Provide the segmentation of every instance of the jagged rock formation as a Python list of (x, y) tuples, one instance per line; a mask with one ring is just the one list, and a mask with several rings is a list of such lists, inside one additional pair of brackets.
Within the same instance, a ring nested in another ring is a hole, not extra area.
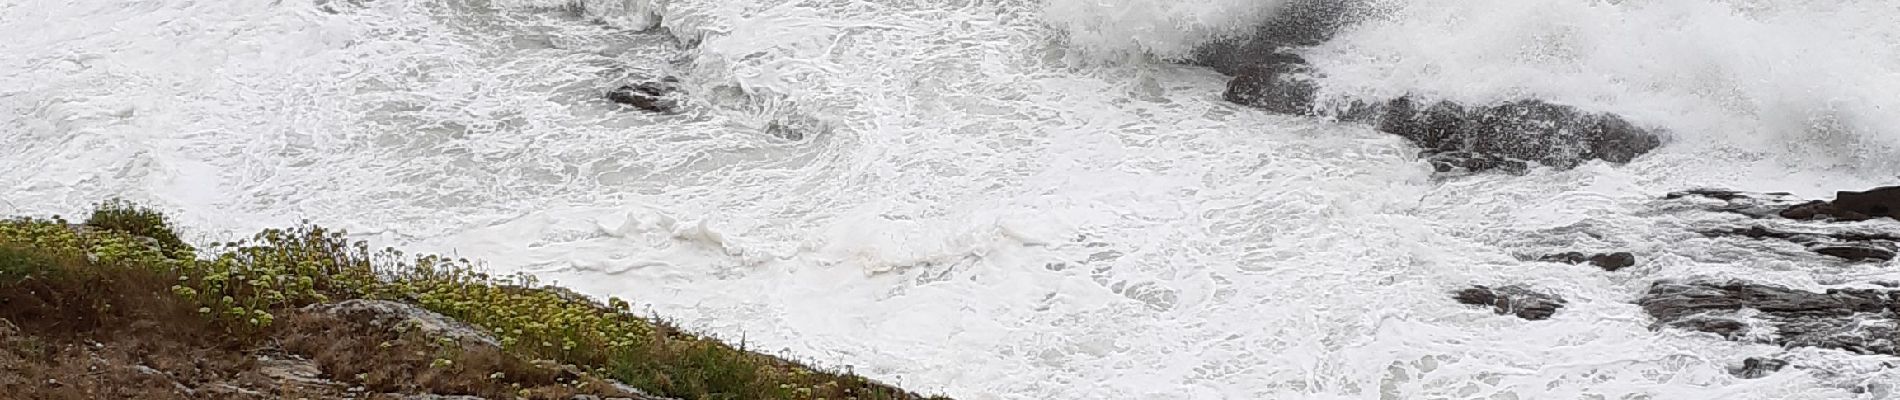
[(1522, 286), (1512, 285), (1493, 288), (1480, 285), (1458, 291), (1453, 294), (1453, 299), (1462, 304), (1492, 307), (1497, 314), (1512, 315), (1528, 320), (1542, 320), (1550, 317), (1567, 303), (1563, 298), (1553, 294), (1542, 293)]
[(1900, 355), (1895, 345), (1897, 334), (1894, 318), (1895, 309), (1900, 307), (1900, 296), (1889, 290), (1857, 289), (1831, 289), (1820, 293), (1739, 281), (1717, 282), (1686, 282), (1662, 281), (1654, 284), (1637, 303), (1649, 314), (1657, 319), (1658, 326), (1713, 333), (1732, 340), (1752, 340), (1787, 346), (1801, 346), (1839, 349), (1865, 354)]
[(678, 110), (679, 103), (675, 96), (679, 89), (677, 84), (678, 80), (672, 77), (667, 77), (659, 80), (630, 85), (625, 85), (611, 91), (606, 94), (607, 99), (616, 103), (628, 105), (638, 109), (653, 112), (669, 113)]
[[(1567, 170), (1590, 160), (1625, 163), (1662, 145), (1658, 135), (1612, 114), (1586, 112), (1576, 107), (1532, 99), (1485, 105), (1468, 105), (1445, 101), (1429, 102), (1409, 95), (1395, 99), (1369, 102), (1361, 101), (1336, 116), (1347, 121), (1372, 123), (1383, 132), (1399, 135), (1418, 145), (1436, 169), (1442, 172), (1500, 170), (1522, 172), (1535, 163)], [(1303, 58), (1287, 50), (1286, 46), (1305, 43), (1298, 39), (1312, 35), (1294, 35), (1293, 39), (1277, 40), (1272, 35), (1243, 45), (1215, 44), (1203, 48), (1195, 64), (1206, 65), (1233, 77), (1222, 97), (1228, 101), (1283, 114), (1319, 115), (1315, 102), (1319, 88), (1314, 71)]]
[[(1752, 193), (1726, 190), (1702, 189), (1669, 193), (1664, 199), (1705, 198), (1723, 202), (1711, 207), (1712, 210), (1740, 214), (1756, 218), (1775, 219), (1854, 221), (1876, 218), (1868, 212), (1889, 211), (1883, 208), (1887, 201), (1900, 201), (1900, 191), (1893, 188), (1881, 188), (1863, 192), (1839, 192), (1837, 200), (1831, 201), (1820, 200), (1803, 202), (1786, 193)], [(1900, 235), (1875, 232), (1845, 231), (1837, 232), (1799, 231), (1760, 225), (1745, 227), (1709, 230), (1701, 233), (1713, 237), (1742, 237), (1761, 240), (1772, 239), (1798, 244), (1812, 252), (1853, 261), (1889, 261), (1900, 255)]]
[(1196, 48), (1191, 58), (1185, 61), (1190, 64), (1208, 67), (1224, 74), (1238, 76), (1243, 69), (1264, 64), (1261, 60), (1288, 54), (1289, 49), (1319, 45), (1330, 39), (1336, 32), (1353, 22), (1363, 8), (1358, 2), (1330, 0), (1304, 0), (1285, 5), (1270, 21), (1241, 36), (1213, 42)]

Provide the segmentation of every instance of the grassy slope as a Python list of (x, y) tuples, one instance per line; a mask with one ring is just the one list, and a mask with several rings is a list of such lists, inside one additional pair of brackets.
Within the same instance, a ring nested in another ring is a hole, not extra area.
[[(57, 219), (13, 219), (0, 222), (0, 294), (12, 289), (29, 299), (63, 290), (81, 293), (87, 291), (156, 292), (153, 299), (131, 299), (139, 293), (114, 294), (142, 305), (163, 305), (148, 313), (182, 313), (188, 317), (157, 319), (182, 323), (186, 332), (195, 329), (215, 331), (215, 340), (186, 335), (179, 337), (227, 347), (283, 337), (285, 331), (307, 327), (297, 310), (307, 305), (354, 299), (381, 299), (412, 303), (487, 330), (502, 341), (503, 360), (553, 360), (582, 367), (593, 374), (612, 378), (652, 394), (683, 399), (919, 399), (924, 397), (856, 376), (818, 369), (796, 362), (743, 350), (630, 313), (627, 302), (615, 298), (601, 304), (542, 286), (528, 276), (493, 277), (480, 272), (471, 262), (431, 256), (407, 256), (393, 249), (372, 251), (363, 243), (346, 241), (342, 233), (310, 225), (261, 232), (251, 239), (198, 250), (183, 242), (163, 214), (128, 203), (103, 202), (83, 226)], [(73, 316), (71, 300), (58, 304), (8, 305), (7, 317), (22, 325), (36, 324), (34, 308)], [(111, 296), (94, 298), (85, 314), (111, 308)], [(442, 368), (452, 360), (442, 359), (429, 366)]]

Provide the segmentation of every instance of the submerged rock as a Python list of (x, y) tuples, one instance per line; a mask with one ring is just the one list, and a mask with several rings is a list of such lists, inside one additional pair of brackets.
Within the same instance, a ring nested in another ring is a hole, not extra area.
[(1492, 288), (1480, 285), (1454, 292), (1453, 299), (1462, 304), (1492, 307), (1497, 314), (1512, 315), (1528, 320), (1542, 320), (1550, 317), (1566, 304), (1565, 300), (1557, 295), (1542, 293), (1520, 286), (1514, 285)]
[(1261, 108), (1277, 113), (1303, 115), (1312, 113), (1313, 105), (1318, 88), (1309, 75), (1310, 69), (1299, 56), (1285, 53), (1271, 53), (1260, 59), (1258, 63), (1236, 68), (1223, 96), (1226, 101)]
[(1769, 358), (1761, 358), (1751, 357), (1744, 360), (1743, 365), (1738, 368), (1732, 368), (1730, 372), (1736, 376), (1745, 379), (1755, 379), (1765, 377), (1786, 367), (1789, 363), (1785, 360)]
[(613, 102), (628, 105), (641, 110), (656, 112), (672, 112), (677, 110), (678, 102), (673, 96), (678, 90), (676, 78), (668, 77), (657, 81), (622, 86), (607, 93), (606, 97)]
[(1634, 255), (1629, 252), (1604, 253), (1589, 255), (1579, 252), (1567, 252), (1541, 257), (1541, 261), (1563, 262), (1571, 264), (1581, 264), (1587, 262), (1604, 270), (1612, 272), (1635, 265), (1636, 261)]

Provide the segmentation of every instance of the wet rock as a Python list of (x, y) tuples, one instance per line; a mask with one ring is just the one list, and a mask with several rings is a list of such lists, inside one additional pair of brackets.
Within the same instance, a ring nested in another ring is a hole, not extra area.
[[(1866, 354), (1896, 354), (1895, 340), (1898, 333), (1892, 318), (1895, 307), (1900, 301), (1893, 291), (1864, 289), (1832, 289), (1819, 293), (1737, 281), (1688, 283), (1663, 281), (1654, 284), (1637, 303), (1649, 314), (1657, 319), (1657, 326), (1713, 333), (1732, 340), (1747, 338), (1780, 345), (1837, 349)], [(1754, 310), (1746, 316), (1769, 329), (1771, 334), (1751, 334), (1751, 324), (1742, 321), (1743, 310)]]
[(1755, 379), (1765, 377), (1786, 367), (1789, 363), (1784, 360), (1769, 358), (1761, 358), (1751, 357), (1744, 360), (1743, 365), (1738, 368), (1733, 368), (1729, 371), (1736, 376), (1745, 379)]
[(1660, 320), (1672, 320), (1709, 311), (1733, 311), (1751, 307), (1772, 316), (1791, 317), (1844, 316), (1858, 313), (1885, 312), (1891, 299), (1885, 292), (1872, 290), (1831, 290), (1825, 293), (1815, 293), (1782, 287), (1734, 281), (1715, 283), (1683, 283), (1663, 281), (1654, 283), (1638, 303), (1646, 312)]
[(1272, 62), (1263, 61), (1298, 48), (1322, 44), (1343, 27), (1355, 21), (1362, 3), (1331, 0), (1301, 0), (1291, 2), (1275, 13), (1273, 18), (1245, 35), (1210, 42), (1196, 48), (1186, 63), (1208, 67), (1226, 75), (1238, 76), (1243, 69)]
[(1478, 285), (1454, 293), (1453, 299), (1462, 304), (1493, 307), (1496, 313), (1506, 315), (1514, 315), (1527, 320), (1542, 320), (1550, 317), (1566, 304), (1565, 300), (1556, 295), (1537, 292), (1521, 286), (1513, 285), (1494, 288)]
[[(1587, 112), (1575, 107), (1536, 100), (1521, 100), (1489, 105), (1471, 106), (1447, 101), (1423, 102), (1408, 95), (1387, 101), (1356, 101), (1338, 116), (1342, 121), (1374, 123), (1380, 131), (1399, 135), (1419, 146), (1436, 169), (1442, 172), (1502, 170), (1521, 173), (1534, 163), (1567, 170), (1592, 159), (1623, 163), (1660, 146), (1660, 137), (1615, 115)], [(1197, 60), (1233, 77), (1222, 97), (1231, 102), (1282, 114), (1316, 115), (1317, 75), (1304, 59), (1280, 46), (1286, 42), (1263, 40), (1272, 46), (1257, 44), (1218, 47)]]
[(1803, 220), (1827, 219), (1838, 221), (1859, 221), (1880, 218), (1893, 218), (1900, 219), (1900, 186), (1888, 186), (1858, 192), (1850, 191), (1838, 191), (1833, 201), (1815, 200), (1789, 206), (1780, 211), (1777, 215), (1784, 218)]
[(1745, 215), (1755, 218), (1779, 218), (1792, 206), (1802, 201), (1788, 193), (1780, 192), (1761, 193), (1736, 191), (1719, 189), (1695, 189), (1668, 193), (1663, 199), (1670, 200), (1713, 199), (1723, 203), (1711, 206), (1711, 211), (1727, 212)]
[(1820, 254), (1843, 258), (1852, 261), (1873, 260), (1886, 261), (1894, 259), (1897, 254), (1894, 250), (1863, 244), (1840, 244), (1820, 246), (1810, 249)]
[[(1517, 164), (1535, 163), (1563, 169), (1572, 168), (1587, 160), (1598, 159), (1611, 162), (1627, 162), (1661, 145), (1657, 136), (1614, 115), (1584, 112), (1574, 107), (1534, 100), (1523, 100), (1473, 108), (1443, 100), (1424, 107), (1408, 96), (1386, 102), (1378, 124), (1379, 130), (1409, 139), (1429, 154), (1460, 154), (1460, 160), (1478, 158), (1480, 162), (1464, 161), (1452, 167), (1478, 171)], [(1448, 169), (1447, 163), (1435, 162), (1441, 171)]]
[(1604, 253), (1589, 255), (1579, 252), (1568, 252), (1541, 257), (1539, 261), (1563, 262), (1573, 264), (1589, 263), (1605, 270), (1612, 272), (1635, 265), (1636, 260), (1632, 253), (1624, 252)]
[(613, 102), (628, 105), (638, 109), (654, 112), (672, 112), (677, 110), (678, 104), (675, 95), (678, 90), (677, 79), (669, 77), (662, 80), (622, 86), (607, 93), (606, 97)]
[(1803, 232), (1779, 230), (1757, 225), (1746, 228), (1706, 231), (1702, 233), (1711, 237), (1736, 236), (1754, 239), (1776, 239), (1799, 244), (1816, 253), (1845, 259), (1851, 261), (1873, 260), (1886, 261), (1894, 259), (1896, 255), (1896, 249), (1900, 249), (1900, 237), (1881, 233), (1853, 232)]
[(1737, 339), (1749, 331), (1749, 325), (1745, 322), (1735, 318), (1717, 315), (1696, 315), (1677, 320), (1661, 322), (1662, 326), (1691, 331), (1711, 333), (1732, 340)]
[(1837, 218), (1849, 220), (1863, 220), (1867, 216), (1856, 213), (1844, 212), (1827, 201), (1815, 200), (1790, 207), (1777, 214), (1783, 218), (1806, 220), (1824, 218)]
[[(1664, 199), (1678, 199), (1688, 197), (1702, 197), (1726, 201), (1732, 201), (1742, 199), (1750, 199), (1762, 197), (1748, 192), (1720, 189), (1693, 189), (1681, 191), (1672, 192), (1665, 195)], [(1764, 195), (1789, 195), (1789, 193), (1781, 192), (1776, 193), (1767, 193)]]
[(1251, 106), (1282, 114), (1306, 115), (1312, 113), (1317, 86), (1308, 74), (1310, 69), (1297, 55), (1275, 53), (1263, 59), (1262, 63), (1239, 68), (1230, 82), (1222, 98), (1234, 103)]
[(1872, 218), (1877, 217), (1900, 218), (1900, 186), (1887, 186), (1860, 192), (1841, 191), (1836, 193), (1836, 199), (1832, 202), (1837, 210), (1859, 214)]

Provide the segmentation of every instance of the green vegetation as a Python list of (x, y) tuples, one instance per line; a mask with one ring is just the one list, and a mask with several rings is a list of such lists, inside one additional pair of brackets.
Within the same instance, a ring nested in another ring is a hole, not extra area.
[(244, 241), (214, 244), (201, 251), (182, 242), (164, 214), (123, 201), (102, 202), (83, 225), (72, 225), (63, 220), (19, 218), (0, 222), (0, 287), (59, 274), (107, 274), (131, 270), (176, 280), (169, 289), (177, 299), (196, 306), (199, 316), (234, 336), (256, 336), (272, 328), (284, 314), (307, 305), (354, 299), (379, 299), (413, 303), (489, 331), (501, 341), (505, 352), (529, 359), (545, 359), (576, 365), (596, 375), (610, 377), (655, 395), (686, 399), (912, 399), (923, 397), (856, 376), (817, 369), (795, 362), (747, 351), (631, 313), (627, 302), (616, 298), (603, 305), (558, 288), (542, 287), (530, 275), (491, 277), (468, 260), (425, 255), (409, 257), (394, 249), (372, 250), (363, 242), (349, 242), (343, 233), (309, 225), (263, 231)]

